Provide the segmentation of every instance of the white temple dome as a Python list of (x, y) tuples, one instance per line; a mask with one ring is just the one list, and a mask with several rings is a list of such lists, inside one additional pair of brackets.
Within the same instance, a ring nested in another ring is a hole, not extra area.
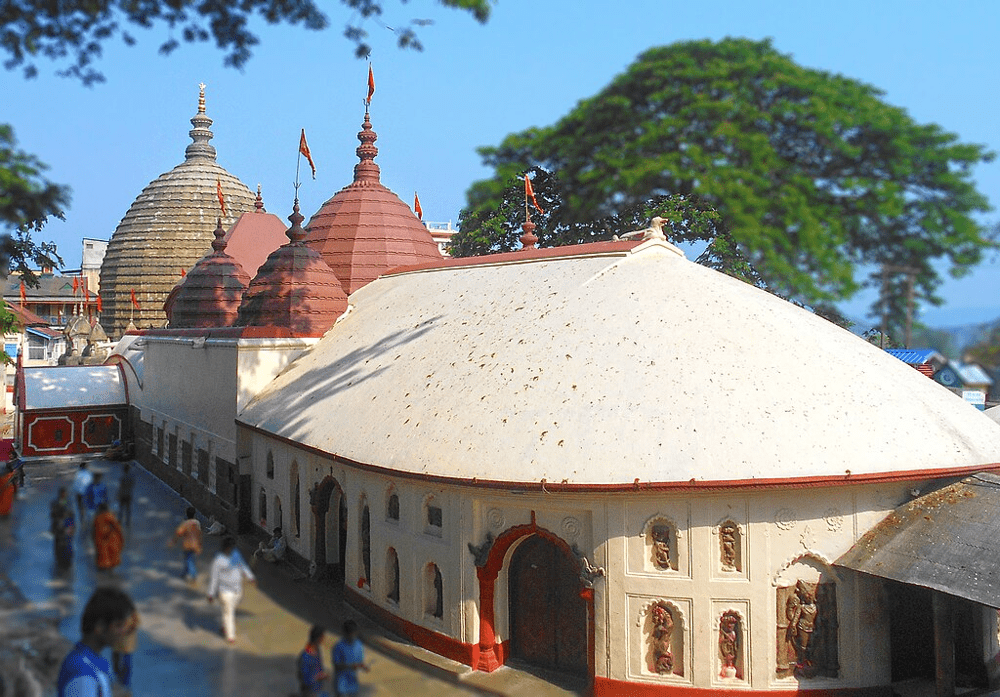
[(791, 479), (830, 484), (934, 474), (1000, 462), (1000, 426), (941, 386), (838, 326), (754, 287), (683, 259), (670, 244), (653, 240), (641, 245), (613, 243), (458, 260), (383, 276), (351, 295), (351, 309), (312, 350), (295, 362), (243, 411), (237, 421), (260, 431), (363, 464), (455, 480), (514, 483), (547, 482), (549, 487), (750, 486)]

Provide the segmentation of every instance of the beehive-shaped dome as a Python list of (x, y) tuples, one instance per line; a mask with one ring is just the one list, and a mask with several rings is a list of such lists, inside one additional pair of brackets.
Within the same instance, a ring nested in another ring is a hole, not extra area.
[[(184, 162), (153, 180), (138, 196), (119, 224), (109, 243), (101, 269), (102, 320), (112, 336), (120, 336), (132, 319), (139, 327), (162, 326), (166, 319), (162, 306), (182, 270), (188, 269), (209, 250), (212, 238), (212, 223), (221, 213), (220, 192), (225, 204), (225, 210), (220, 219), (227, 228), (243, 213), (253, 209), (254, 198), (249, 188), (217, 163), (215, 148), (208, 142), (214, 137), (210, 127), (213, 122), (205, 113), (204, 91), (199, 96), (198, 113), (190, 120), (194, 128), (189, 132), (193, 142), (187, 146)], [(134, 289), (139, 308), (133, 306), (130, 294)]]
[(172, 328), (206, 328), (231, 326), (236, 319), (242, 298), (250, 282), (250, 277), (240, 264), (226, 252), (225, 232), (219, 219), (214, 234), (216, 239), (212, 242), (213, 252), (198, 261), (171, 295), (165, 308)]
[(307, 232), (300, 226), (303, 220), (296, 197), (290, 219), (292, 225), (286, 233), (290, 241), (270, 254), (245, 292), (235, 325), (242, 326), (269, 327), (287, 329), (297, 336), (321, 336), (347, 309), (347, 296), (337, 276), (320, 255), (303, 242)]
[(361, 144), (356, 151), (360, 161), (355, 167), (353, 182), (329, 199), (310, 220), (307, 226), (309, 246), (321, 254), (340, 279), (348, 295), (392, 268), (440, 260), (442, 256), (430, 233), (402, 200), (380, 182), (380, 167), (373, 161), (378, 152), (374, 144), (377, 138), (366, 110), (362, 131), (357, 134)]

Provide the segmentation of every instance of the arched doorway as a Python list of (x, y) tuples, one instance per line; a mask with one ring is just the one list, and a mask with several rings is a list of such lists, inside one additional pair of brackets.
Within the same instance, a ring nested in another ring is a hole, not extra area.
[(345, 556), (346, 552), (348, 512), (343, 490), (334, 478), (328, 476), (312, 490), (310, 500), (314, 515), (314, 559), (316, 566), (315, 576), (331, 578), (338, 582), (343, 582), (345, 575)]
[(579, 563), (553, 542), (539, 535), (531, 535), (516, 548), (511, 557), (508, 576), (509, 588), (508, 596), (511, 648), (511, 657), (538, 667), (586, 676), (588, 671), (588, 609), (586, 601), (581, 597)]

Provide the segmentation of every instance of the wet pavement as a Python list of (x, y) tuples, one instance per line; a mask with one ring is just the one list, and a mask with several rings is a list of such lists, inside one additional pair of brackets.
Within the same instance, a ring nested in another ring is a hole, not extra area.
[[(288, 566), (257, 565), (258, 585), (246, 587), (237, 615), (237, 642), (229, 647), (221, 636), (218, 606), (205, 601), (208, 565), (220, 545), (220, 537), (205, 536), (205, 550), (198, 560), (199, 577), (193, 585), (182, 580), (182, 552), (166, 545), (188, 504), (171, 489), (138, 467), (131, 526), (126, 529), (126, 546), (122, 565), (110, 576), (95, 569), (92, 542), (78, 528), (73, 566), (63, 573), (55, 568), (47, 510), (60, 485), (69, 485), (77, 463), (62, 461), (26, 465), (28, 484), (19, 494), (12, 516), (0, 520), (0, 597), (23, 595), (18, 613), (4, 617), (0, 631), (0, 649), (21, 641), (30, 622), (47, 622), (70, 641), (78, 640), (81, 608), (98, 584), (115, 583), (132, 595), (143, 617), (134, 662), (133, 695), (201, 697), (287, 696), (296, 694), (295, 659), (304, 644), (309, 625), (315, 623), (338, 629), (346, 617), (358, 617), (345, 605), (335, 587), (307, 580)], [(363, 629), (371, 626), (361, 620), (371, 671), (363, 675), (364, 695), (442, 696), (479, 694), (572, 695), (508, 667), (491, 674), (476, 673), (393, 638)], [(99, 460), (91, 463), (92, 471), (103, 471), (113, 501), (122, 464)], [(36, 646), (21, 653), (64, 651), (39, 635)], [(323, 659), (329, 670), (329, 651), (340, 632), (328, 632)], [(249, 560), (249, 540), (243, 540), (240, 548)], [(42, 695), (54, 695), (54, 687), (43, 685)], [(16, 587), (5, 591), (4, 575)]]

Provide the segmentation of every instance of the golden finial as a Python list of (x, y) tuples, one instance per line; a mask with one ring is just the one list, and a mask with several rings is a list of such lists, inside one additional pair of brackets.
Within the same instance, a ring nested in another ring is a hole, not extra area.
[(199, 83), (199, 91), (198, 114), (205, 114), (205, 83)]

